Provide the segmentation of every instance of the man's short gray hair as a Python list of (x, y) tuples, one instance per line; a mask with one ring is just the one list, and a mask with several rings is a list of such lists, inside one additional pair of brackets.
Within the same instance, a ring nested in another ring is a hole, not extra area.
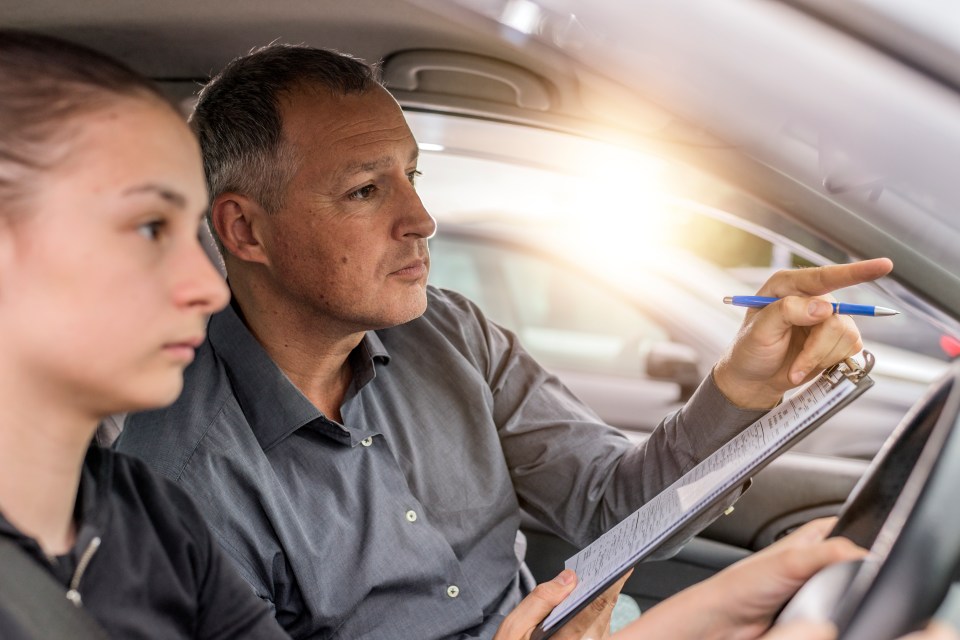
[(379, 85), (379, 69), (359, 59), (334, 51), (300, 45), (272, 44), (231, 61), (202, 91), (191, 120), (199, 138), (211, 202), (222, 193), (235, 192), (254, 200), (271, 214), (282, 208), (286, 188), (296, 168), (296, 159), (283, 140), (280, 98), (302, 88), (309, 90), (325, 89), (336, 95), (361, 93)]

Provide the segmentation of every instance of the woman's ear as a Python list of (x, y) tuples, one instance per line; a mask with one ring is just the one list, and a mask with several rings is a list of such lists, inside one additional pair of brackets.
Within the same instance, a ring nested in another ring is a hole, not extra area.
[(269, 259), (261, 242), (264, 219), (267, 214), (260, 205), (248, 198), (234, 193), (223, 193), (215, 199), (211, 207), (211, 220), (214, 230), (222, 245), (225, 252), (242, 261), (269, 264)]

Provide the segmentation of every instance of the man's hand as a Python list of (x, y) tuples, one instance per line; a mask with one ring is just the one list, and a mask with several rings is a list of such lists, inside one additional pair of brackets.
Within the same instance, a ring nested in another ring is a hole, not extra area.
[(777, 297), (782, 299), (761, 309), (748, 310), (736, 340), (714, 369), (713, 376), (718, 387), (730, 401), (742, 408), (765, 409), (774, 406), (787, 390), (814, 378), (822, 370), (859, 352), (862, 346), (858, 329), (850, 316), (834, 315), (828, 302), (832, 291), (882, 277), (892, 270), (892, 262), (886, 257), (848, 264), (776, 272), (758, 291), (758, 295)]
[[(528, 640), (536, 626), (566, 597), (572, 592), (576, 585), (575, 573), (567, 568), (551, 581), (539, 585), (504, 619), (493, 640)], [(556, 640), (606, 640), (609, 636), (610, 619), (619, 594), (630, 573), (629, 571), (625, 576), (598, 597), (551, 637)]]

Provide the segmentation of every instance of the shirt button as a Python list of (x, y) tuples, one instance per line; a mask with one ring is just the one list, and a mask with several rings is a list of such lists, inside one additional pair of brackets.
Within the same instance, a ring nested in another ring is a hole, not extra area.
[(451, 598), (455, 598), (459, 596), (460, 591), (459, 587), (455, 585), (449, 585), (446, 591), (447, 595)]
[(373, 441), (372, 437), (367, 437), (363, 439), (362, 439), (360, 443), (363, 447), (368, 447), (372, 445)]
[(405, 515), (407, 521), (412, 523), (416, 521), (418, 516), (417, 517), (417, 513), (413, 510), (408, 510)]

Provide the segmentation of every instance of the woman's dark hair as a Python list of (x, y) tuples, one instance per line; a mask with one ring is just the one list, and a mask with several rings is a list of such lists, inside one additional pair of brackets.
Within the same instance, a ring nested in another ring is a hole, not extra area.
[(101, 108), (118, 97), (141, 97), (168, 104), (157, 88), (148, 80), (124, 65), (94, 50), (49, 36), (0, 28), (0, 213), (11, 215), (29, 192), (31, 177), (55, 164), (65, 154), (75, 116)]

